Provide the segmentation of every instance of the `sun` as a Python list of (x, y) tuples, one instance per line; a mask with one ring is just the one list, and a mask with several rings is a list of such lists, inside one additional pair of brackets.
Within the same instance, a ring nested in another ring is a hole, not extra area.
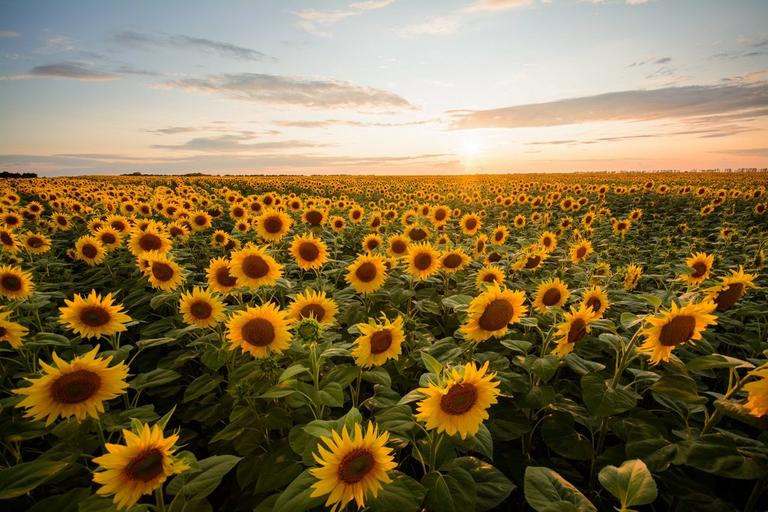
[(483, 141), (477, 137), (470, 135), (459, 140), (457, 146), (458, 150), (458, 154), (463, 164), (467, 166), (477, 164), (479, 159), (483, 156), (485, 147)]

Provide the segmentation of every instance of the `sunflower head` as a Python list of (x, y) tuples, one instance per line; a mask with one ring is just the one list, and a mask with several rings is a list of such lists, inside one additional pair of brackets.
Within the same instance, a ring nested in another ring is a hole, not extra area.
[(438, 271), (440, 263), (440, 253), (429, 243), (425, 242), (415, 243), (410, 245), (407, 252), (407, 260), (408, 264), (407, 271), (410, 275), (417, 279), (422, 280), (426, 279)]
[(75, 245), (75, 252), (76, 258), (86, 263), (87, 265), (92, 266), (99, 264), (103, 261), (106, 255), (106, 251), (101, 241), (95, 236), (86, 235), (79, 238)]
[(7, 320), (11, 313), (10, 311), (0, 311), (0, 342), (8, 342), (15, 350), (21, 347), (23, 343), (23, 338), (29, 330), (24, 326), (15, 322)]
[(142, 265), (142, 269), (150, 284), (154, 288), (166, 291), (174, 290), (180, 286), (185, 279), (180, 266), (165, 254), (153, 251), (144, 253), (140, 259), (144, 261), (145, 265)]
[(582, 239), (571, 246), (570, 250), (570, 254), (571, 260), (573, 264), (578, 264), (586, 260), (593, 251), (593, 247), (590, 241)]
[(638, 347), (638, 351), (649, 355), (651, 363), (655, 365), (662, 361), (669, 361), (672, 351), (679, 346), (700, 340), (703, 332), (708, 326), (716, 323), (716, 316), (712, 314), (718, 306), (712, 301), (705, 301), (700, 303), (691, 303), (679, 308), (674, 302), (670, 310), (661, 312), (658, 316), (647, 318), (647, 327), (642, 330), (645, 340), (642, 345)]
[(238, 347), (257, 358), (266, 358), (272, 353), (280, 354), (289, 347), (291, 337), (289, 329), (292, 322), (287, 316), (285, 312), (281, 311), (273, 303), (267, 303), (257, 307), (250, 307), (245, 310), (235, 313), (229, 320), (227, 324), (227, 338), (231, 344), (230, 349)]
[(566, 302), (570, 294), (566, 284), (558, 278), (551, 278), (540, 283), (537, 289), (533, 304), (537, 311), (542, 313), (547, 311), (553, 307), (562, 307)]
[(380, 366), (390, 359), (395, 359), (401, 354), (401, 347), (405, 338), (402, 316), (398, 316), (393, 323), (384, 316), (381, 323), (372, 322), (357, 324), (357, 328), (361, 335), (355, 341), (355, 347), (352, 352), (357, 365), (363, 367)]
[(273, 286), (282, 275), (282, 265), (278, 263), (273, 257), (266, 252), (265, 248), (261, 248), (248, 244), (242, 249), (232, 253), (229, 268), (230, 274), (236, 278), (238, 287), (258, 288), (264, 286)]
[(209, 288), (219, 293), (226, 294), (237, 287), (237, 278), (230, 273), (230, 264), (228, 260), (220, 257), (211, 260), (207, 269), (206, 274)]
[(111, 293), (103, 297), (94, 290), (86, 297), (75, 294), (73, 300), (65, 300), (66, 306), (60, 308), (60, 322), (68, 328), (78, 334), (83, 338), (94, 338), (111, 335), (127, 330), (125, 324), (132, 320), (123, 310), (123, 305), (114, 305)]
[(279, 241), (287, 234), (291, 227), (293, 222), (289, 216), (281, 211), (272, 209), (268, 209), (261, 214), (257, 219), (256, 224), (256, 231), (261, 238), (269, 242), (275, 242)]
[(745, 295), (748, 288), (755, 288), (754, 281), (757, 276), (753, 274), (746, 274), (741, 266), (736, 270), (730, 270), (731, 274), (722, 278), (720, 284), (708, 290), (708, 298), (716, 304), (718, 312), (726, 311), (732, 307)]
[(461, 326), (461, 331), (468, 340), (475, 342), (481, 342), (493, 337), (501, 337), (506, 334), (509, 325), (518, 322), (527, 311), (527, 306), (524, 305), (525, 297), (525, 291), (503, 289), (497, 284), (491, 284), (478, 296), (473, 299), (468, 308), (468, 318), (466, 323)]
[(32, 295), (34, 286), (30, 272), (23, 271), (20, 267), (11, 265), (0, 266), (0, 296), (14, 300), (24, 299)]
[(224, 305), (220, 298), (211, 292), (200, 287), (194, 287), (192, 291), (182, 294), (180, 298), (179, 309), (184, 319), (187, 324), (205, 328), (215, 326), (225, 318), (225, 314)]
[(312, 318), (322, 325), (327, 326), (334, 323), (338, 310), (337, 304), (333, 299), (328, 297), (324, 291), (313, 291), (308, 289), (303, 292), (298, 294), (288, 309), (288, 316), (295, 321), (300, 321), (304, 319)]
[(447, 273), (454, 273), (466, 267), (471, 262), (471, 258), (460, 248), (454, 248), (449, 250), (443, 251), (440, 257), (440, 262), (443, 270)]
[(575, 346), (591, 329), (590, 325), (596, 318), (594, 311), (589, 307), (582, 303), (578, 310), (573, 307), (570, 308), (570, 313), (564, 313), (564, 321), (558, 325), (556, 333), (556, 346), (552, 353), (556, 355), (564, 356), (573, 351)]
[(606, 292), (602, 287), (594, 286), (585, 291), (582, 300), (582, 304), (592, 310), (597, 318), (601, 318), (610, 305), (609, 299)]
[(478, 271), (475, 282), (476, 287), (481, 290), (490, 285), (496, 284), (500, 286), (504, 284), (506, 276), (503, 270), (499, 266), (492, 264), (488, 264)]
[(708, 278), (712, 269), (714, 260), (714, 255), (699, 252), (694, 254), (685, 261), (690, 270), (690, 272), (681, 276), (681, 279), (692, 286), (697, 286)]
[(374, 292), (382, 287), (387, 277), (384, 257), (376, 255), (359, 255), (355, 261), (347, 267), (346, 281), (359, 293), (365, 294)]
[(303, 270), (308, 270), (321, 268), (328, 258), (328, 253), (326, 244), (320, 239), (309, 233), (304, 235), (296, 236), (293, 240), (291, 246), (291, 252), (298, 266)]

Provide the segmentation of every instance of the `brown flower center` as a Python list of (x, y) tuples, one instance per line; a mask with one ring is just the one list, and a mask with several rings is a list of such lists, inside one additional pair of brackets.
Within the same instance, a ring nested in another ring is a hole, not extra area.
[(488, 257), (488, 261), (492, 263), (499, 262), (502, 258), (501, 254), (500, 254), (496, 252), (492, 252)]
[(356, 269), (355, 274), (358, 279), (363, 282), (367, 283), (373, 281), (376, 277), (378, 272), (376, 266), (371, 262), (364, 262)]
[(98, 250), (94, 245), (90, 244), (86, 244), (82, 246), (81, 251), (84, 256), (89, 259), (91, 259), (95, 258), (98, 254)]
[(144, 451), (130, 461), (124, 471), (129, 480), (140, 480), (144, 482), (148, 482), (154, 479), (158, 476), (163, 473), (163, 467), (164, 455), (158, 448), (152, 448)]
[(273, 215), (266, 218), (263, 223), (264, 228), (268, 233), (272, 234), (276, 234), (280, 232), (283, 227), (283, 222), (279, 216)]
[(347, 484), (353, 484), (361, 481), (375, 466), (375, 460), (371, 452), (364, 448), (358, 448), (345, 455), (339, 464), (338, 471), (338, 478)]
[(143, 251), (147, 251), (158, 250), (162, 248), (162, 241), (160, 237), (152, 233), (144, 233), (140, 236), (138, 245)]
[(310, 242), (302, 242), (299, 246), (298, 250), (299, 254), (303, 260), (311, 262), (315, 260), (320, 256), (320, 250), (316, 243)]
[(201, 226), (205, 226), (207, 223), (207, 217), (202, 215), (196, 215), (193, 220), (196, 225)]
[(165, 282), (170, 281), (174, 277), (175, 273), (173, 268), (170, 264), (162, 262), (153, 262), (152, 264), (151, 271), (153, 275), (158, 281)]
[(416, 269), (423, 271), (429, 269), (433, 262), (432, 255), (428, 253), (419, 253), (414, 257), (414, 261), (413, 263)]
[(80, 313), (79, 318), (82, 323), (90, 327), (99, 327), (107, 324), (111, 319), (110, 312), (100, 306), (92, 305), (83, 308)]
[(531, 256), (533, 257), (528, 257), (524, 266), (528, 269), (535, 268), (538, 266), (541, 260), (541, 257), (537, 256)]
[(598, 297), (595, 296), (591, 297), (587, 300), (586, 305), (596, 312), (600, 310), (602, 307), (602, 303), (601, 301)]
[(392, 332), (388, 329), (378, 331), (371, 335), (370, 342), (370, 350), (372, 354), (379, 354), (384, 352), (389, 349), (392, 343)]
[(482, 281), (488, 283), (492, 283), (497, 281), (497, 277), (495, 273), (493, 272), (488, 272), (483, 276)]
[(478, 395), (477, 388), (472, 383), (459, 383), (454, 385), (441, 397), (440, 406), (443, 411), (450, 415), (460, 415), (469, 411), (477, 401)]
[(435, 212), (434, 216), (435, 220), (440, 221), (444, 220), (446, 217), (447, 213), (445, 210), (441, 209), (437, 209)]
[(478, 325), (483, 329), (487, 331), (496, 331), (502, 329), (508, 325), (514, 316), (514, 307), (507, 299), (496, 299), (487, 305), (483, 313), (478, 321)]
[(191, 304), (189, 308), (192, 315), (197, 319), (203, 320), (207, 319), (212, 315), (213, 309), (209, 302), (202, 300), (197, 300)]
[(29, 247), (34, 248), (38, 248), (42, 246), (44, 241), (40, 238), (36, 236), (31, 236), (27, 238), (27, 243)]
[(275, 329), (271, 322), (262, 318), (255, 318), (246, 322), (241, 329), (241, 335), (246, 343), (259, 347), (263, 347), (267, 346), (273, 342), (275, 338)]
[(576, 254), (577, 258), (581, 259), (581, 258), (585, 257), (587, 250), (586, 248), (582, 246), (577, 249)]
[(11, 274), (4, 274), (0, 279), (1, 284), (3, 289), (13, 292), (19, 291), (22, 287), (22, 280), (18, 276)]
[(5, 231), (0, 231), (0, 240), (3, 244), (8, 245), (13, 245), (14, 242), (13, 239), (9, 233)]
[(465, 225), (466, 229), (471, 230), (475, 229), (477, 225), (477, 220), (473, 218), (471, 218), (466, 220)]
[(561, 299), (561, 293), (559, 289), (555, 288), (550, 288), (545, 291), (542, 297), (542, 303), (546, 306), (552, 306), (558, 303)]
[(729, 309), (743, 296), (744, 290), (744, 283), (732, 283), (724, 290), (720, 291), (714, 300), (717, 305), (717, 311), (724, 311)]
[(571, 322), (567, 338), (567, 342), (571, 344), (575, 343), (582, 339), (586, 334), (586, 329), (587, 325), (585, 321), (581, 318), (576, 318)]
[(230, 275), (228, 266), (222, 266), (216, 270), (215, 274), (215, 278), (218, 283), (219, 284), (224, 287), (231, 287), (235, 286), (237, 282), (236, 278)]
[(242, 270), (247, 277), (255, 279), (261, 278), (267, 275), (270, 269), (268, 264), (265, 259), (258, 255), (248, 255), (243, 259), (242, 266)]
[(87, 400), (95, 394), (101, 386), (101, 379), (99, 375), (93, 372), (86, 370), (77, 370), (73, 372), (64, 374), (57, 378), (51, 385), (50, 390), (51, 396), (55, 402), (66, 404), (73, 404), (80, 403)]
[(695, 317), (688, 315), (680, 315), (675, 317), (661, 328), (659, 339), (660, 343), (664, 346), (676, 346), (689, 341), (695, 330), (696, 322)]
[(108, 245), (116, 243), (117, 239), (113, 233), (106, 232), (108, 233), (102, 233), (100, 238), (103, 243)]
[(427, 235), (426, 231), (420, 228), (415, 228), (411, 230), (410, 230), (408, 234), (409, 238), (414, 241), (419, 241), (425, 239)]
[(315, 226), (320, 225), (323, 216), (322, 213), (316, 210), (312, 210), (306, 213), (305, 217), (307, 221), (310, 225)]
[(698, 261), (691, 266), (695, 270), (690, 276), (694, 278), (699, 278), (703, 276), (707, 271), (707, 266), (704, 262)]
[(404, 241), (400, 240), (395, 240), (391, 245), (391, 249), (393, 253), (397, 254), (401, 254), (405, 252), (407, 248), (407, 244)]
[(452, 253), (446, 256), (443, 260), (443, 266), (450, 269), (458, 268), (462, 264), (462, 259), (460, 255)]
[(325, 309), (321, 304), (308, 304), (302, 307), (299, 314), (300, 318), (308, 318), (314, 316), (316, 320), (320, 321), (324, 319), (325, 313)]

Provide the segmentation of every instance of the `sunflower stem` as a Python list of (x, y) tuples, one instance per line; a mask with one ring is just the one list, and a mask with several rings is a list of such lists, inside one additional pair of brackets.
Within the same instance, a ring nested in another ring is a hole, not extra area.
[(165, 512), (166, 508), (164, 499), (163, 488), (161, 487), (155, 490), (156, 511), (160, 512)]

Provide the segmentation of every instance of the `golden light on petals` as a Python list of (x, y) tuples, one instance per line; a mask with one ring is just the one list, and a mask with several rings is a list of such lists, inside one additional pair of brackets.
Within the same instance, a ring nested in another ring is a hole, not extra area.
[(509, 325), (516, 323), (526, 314), (528, 307), (524, 305), (525, 297), (525, 291), (503, 289), (496, 284), (492, 284), (470, 302), (467, 312), (468, 316), (467, 322), (461, 326), (460, 330), (468, 340), (476, 342), (484, 341), (492, 337), (502, 337), (507, 333)]
[(648, 325), (642, 332), (645, 338), (644, 342), (638, 347), (638, 351), (649, 355), (651, 364), (657, 364), (663, 361), (669, 361), (672, 351), (677, 347), (687, 344), (692, 344), (701, 339), (703, 331), (709, 326), (717, 323), (717, 317), (713, 314), (717, 306), (712, 300), (699, 303), (691, 303), (681, 307), (674, 303), (669, 311), (662, 311), (659, 315), (645, 319)]
[(104, 298), (93, 289), (90, 294), (85, 298), (75, 293), (73, 300), (65, 300), (66, 306), (60, 308), (60, 322), (83, 338), (93, 338), (112, 335), (126, 330), (125, 324), (132, 320), (123, 310), (123, 306), (119, 304), (113, 304), (112, 294), (107, 294)]

